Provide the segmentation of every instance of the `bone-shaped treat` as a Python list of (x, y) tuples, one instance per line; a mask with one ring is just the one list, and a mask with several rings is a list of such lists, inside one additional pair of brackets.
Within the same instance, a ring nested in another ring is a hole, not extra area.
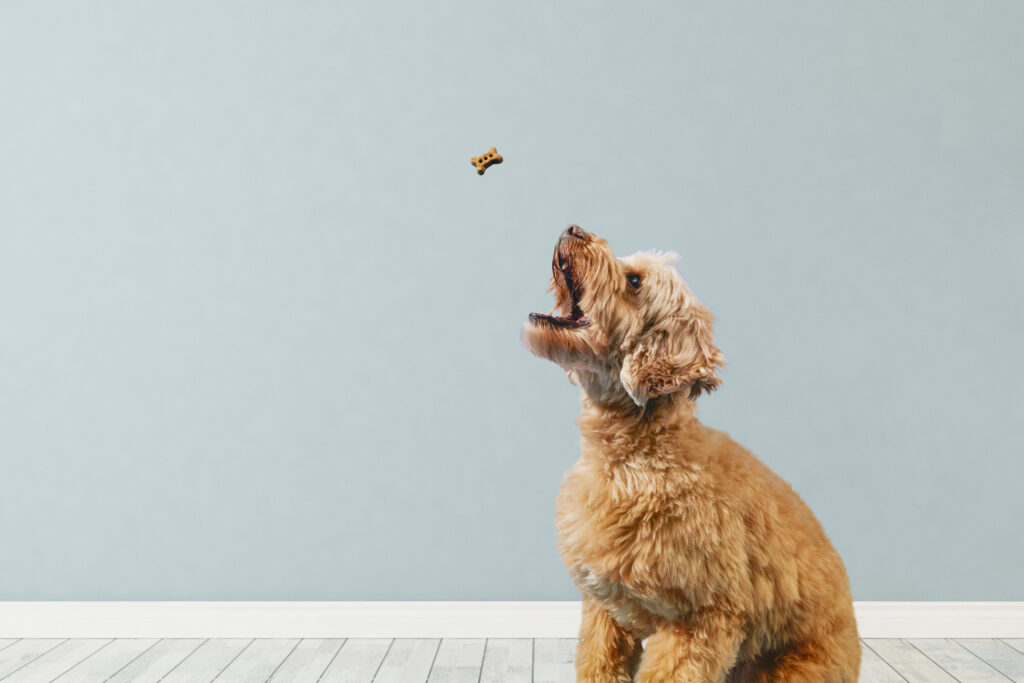
[(471, 164), (475, 166), (479, 175), (483, 175), (488, 167), (495, 164), (499, 164), (503, 162), (503, 157), (497, 153), (496, 147), (492, 147), (488, 152), (479, 157), (475, 157), (471, 158)]

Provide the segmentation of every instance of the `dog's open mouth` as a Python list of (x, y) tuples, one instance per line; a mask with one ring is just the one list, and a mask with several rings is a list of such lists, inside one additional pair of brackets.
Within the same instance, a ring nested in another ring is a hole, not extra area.
[[(584, 314), (580, 304), (583, 293), (583, 284), (575, 277), (571, 260), (563, 254), (561, 248), (556, 248), (552, 264), (553, 271), (557, 269), (561, 273), (569, 300), (568, 305), (563, 307), (569, 309), (568, 315), (556, 316), (550, 314), (530, 313), (530, 320), (536, 322), (543, 322), (557, 327), (578, 328), (589, 325), (589, 321)], [(557, 274), (555, 278), (557, 287)]]

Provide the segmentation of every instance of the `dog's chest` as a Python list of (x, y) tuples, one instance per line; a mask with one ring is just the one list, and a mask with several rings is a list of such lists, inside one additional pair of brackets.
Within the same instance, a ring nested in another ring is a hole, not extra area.
[(669, 602), (658, 588), (668, 581), (678, 586), (685, 583), (680, 575), (669, 581), (665, 575), (666, 570), (678, 574), (685, 569), (676, 556), (669, 567), (661, 547), (667, 532), (676, 525), (674, 503), (658, 484), (656, 477), (640, 472), (627, 472), (622, 476), (589, 467), (582, 460), (566, 473), (556, 507), (560, 554), (580, 592), (600, 603), (619, 623), (639, 633), (652, 630), (656, 621), (663, 619), (676, 620), (686, 609), (678, 600)]
[(582, 594), (596, 601), (622, 626), (638, 637), (647, 637), (657, 629), (659, 622), (679, 620), (687, 610), (680, 609), (678, 605), (667, 601), (655, 592), (647, 593), (642, 592), (627, 582), (614, 580), (607, 575), (591, 567), (584, 565), (569, 566), (570, 574), (575, 584)]

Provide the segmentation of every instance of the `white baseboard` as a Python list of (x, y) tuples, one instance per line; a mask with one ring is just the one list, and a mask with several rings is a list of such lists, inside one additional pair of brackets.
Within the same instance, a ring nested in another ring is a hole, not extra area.
[[(0, 602), (0, 638), (54, 637), (256, 637), (397, 637), (532, 637), (537, 638), (576, 637), (581, 605), (577, 602)], [(1024, 637), (1024, 602), (860, 602), (855, 604), (861, 637), (872, 638), (916, 638), (939, 637), (982, 638)]]

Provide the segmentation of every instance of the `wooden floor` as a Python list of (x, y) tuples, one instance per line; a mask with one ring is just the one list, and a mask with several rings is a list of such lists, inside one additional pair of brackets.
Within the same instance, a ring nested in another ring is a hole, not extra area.
[[(575, 639), (397, 639), (255, 639), (71, 639), (0, 640), (0, 682), (156, 682), (282, 682), (303, 683), (330, 682), (443, 683), (516, 683), (569, 682), (575, 680), (572, 663)], [(863, 642), (862, 682), (1024, 681), (1024, 639), (868, 639)]]

